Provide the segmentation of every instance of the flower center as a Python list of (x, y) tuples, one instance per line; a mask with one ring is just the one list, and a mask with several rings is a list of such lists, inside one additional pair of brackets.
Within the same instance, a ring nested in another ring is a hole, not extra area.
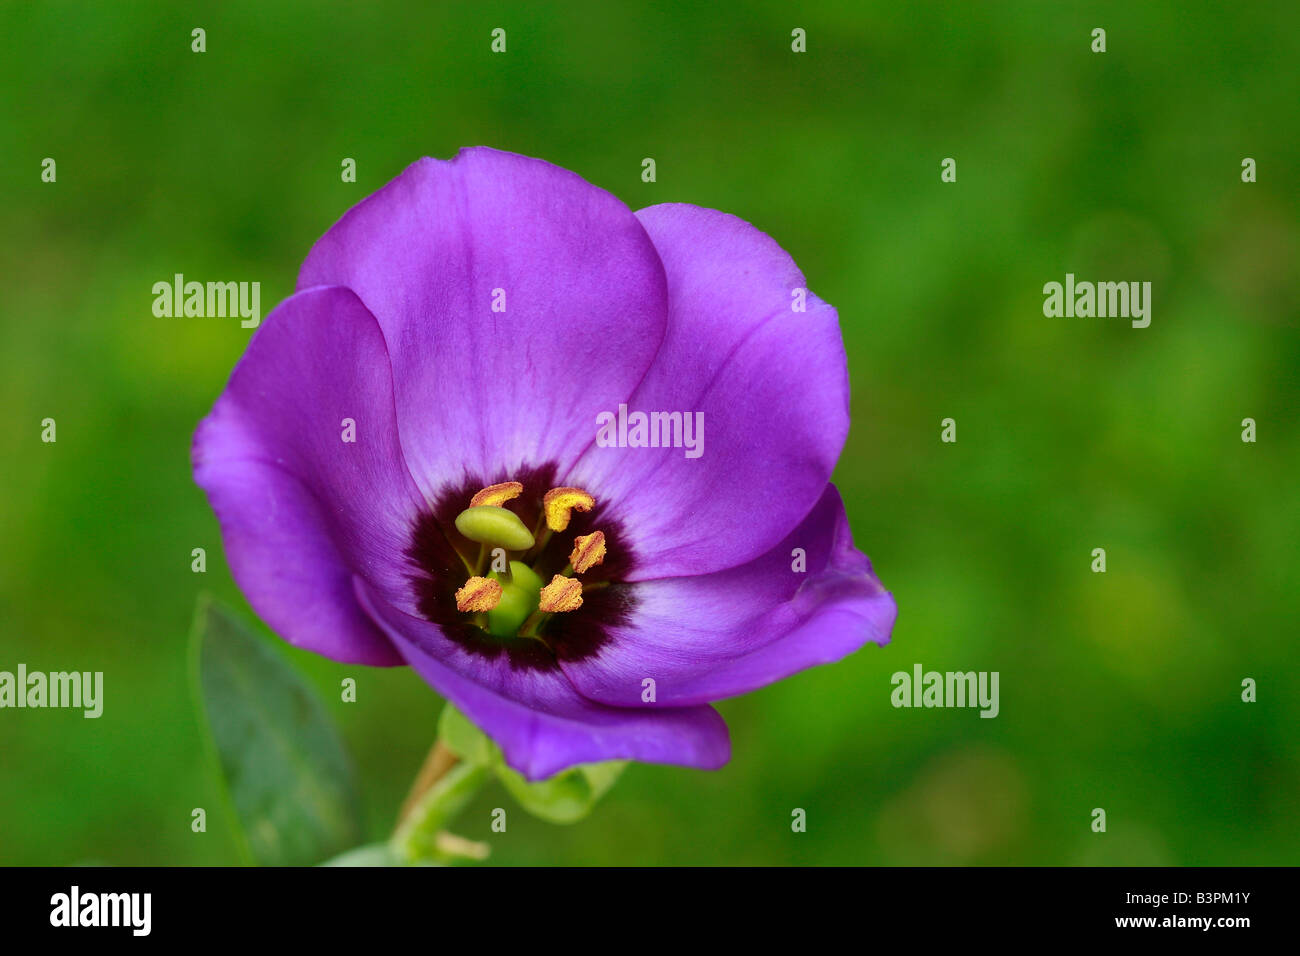
[[(590, 512), (596, 503), (594, 497), (582, 489), (568, 486), (552, 488), (545, 493), (535, 529), (531, 530), (508, 505), (523, 494), (523, 483), (509, 480), (483, 488), (471, 497), (468, 508), (456, 515), (454, 525), (462, 537), (479, 545), (476, 560), (464, 560), (469, 576), (455, 594), (456, 610), (471, 616), (475, 625), (493, 636), (545, 640), (541, 633), (552, 615), (571, 613), (582, 607), (584, 589), (603, 587), (604, 583), (584, 583), (579, 576), (604, 562), (607, 552), (605, 533), (600, 530), (574, 535), (565, 543), (573, 512)], [(556, 548), (568, 549), (568, 563), (546, 583), (540, 571), (548, 567), (547, 559)]]
[[(513, 669), (553, 670), (563, 661), (581, 661), (599, 653), (619, 627), (630, 622), (638, 600), (636, 589), (627, 584), (638, 563), (616, 511), (590, 493), (564, 485), (558, 467), (551, 463), (520, 464), (512, 473), (452, 480), (432, 494), (428, 508), (413, 517), (406, 552), (413, 611), (435, 625), (467, 655), (488, 660), (505, 657)], [(463, 512), (478, 508), (493, 508), (510, 513), (476, 512), (457, 523)], [(488, 542), (467, 538), (461, 526)], [(532, 542), (518, 535), (520, 523)], [(548, 522), (548, 497), (553, 520)]]

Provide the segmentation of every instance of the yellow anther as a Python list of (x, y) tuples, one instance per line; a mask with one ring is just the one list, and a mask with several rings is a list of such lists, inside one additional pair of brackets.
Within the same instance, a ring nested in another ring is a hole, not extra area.
[(574, 547), (570, 556), (570, 563), (576, 573), (580, 574), (592, 567), (602, 563), (606, 554), (606, 546), (604, 533), (598, 530), (590, 534), (574, 537)]
[(546, 492), (543, 503), (547, 527), (553, 531), (563, 531), (568, 527), (573, 509), (587, 513), (594, 505), (595, 499), (584, 490), (572, 487), (559, 487)]
[(556, 574), (550, 583), (540, 590), (539, 610), (548, 613), (558, 613), (576, 610), (582, 605), (582, 586), (580, 581)]
[(468, 579), (465, 585), (456, 591), (455, 597), (458, 610), (464, 612), (491, 612), (501, 600), (503, 589), (499, 582), (489, 578), (476, 576)]
[(523, 488), (521, 483), (514, 481), (508, 481), (487, 486), (475, 494), (471, 500), (470, 507), (475, 507), (483, 505), (502, 506), (505, 502), (515, 498), (522, 494)]

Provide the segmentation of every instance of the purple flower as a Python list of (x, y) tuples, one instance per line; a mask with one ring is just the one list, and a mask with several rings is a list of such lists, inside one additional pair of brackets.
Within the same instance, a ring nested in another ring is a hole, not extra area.
[[(897, 609), (851, 538), (843, 505), (829, 478), (848, 430), (848, 379), (836, 310), (809, 293), (795, 263), (773, 240), (737, 217), (688, 205), (664, 204), (633, 213), (614, 196), (547, 162), (477, 147), (447, 161), (421, 160), (347, 213), (310, 251), (294, 293), (265, 319), (193, 442), (194, 473), (219, 518), (229, 565), (253, 607), (285, 640), (342, 662), (411, 666), (499, 744), (509, 764), (534, 780), (579, 763), (621, 758), (716, 769), (730, 758), (727, 725), (710, 705), (889, 638)], [(693, 447), (678, 433), (696, 425)]]

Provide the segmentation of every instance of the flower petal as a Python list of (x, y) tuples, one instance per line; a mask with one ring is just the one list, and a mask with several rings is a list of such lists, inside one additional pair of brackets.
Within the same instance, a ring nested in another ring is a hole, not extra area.
[(720, 715), (710, 707), (662, 708), (652, 712), (606, 707), (580, 696), (557, 667), (519, 668), (517, 660), (502, 654), (492, 657), (474, 656), (446, 637), (436, 625), (401, 612), (386, 604), (363, 580), (356, 580), (358, 598), (412, 667), (500, 746), (508, 764), (532, 781), (545, 778), (576, 764), (618, 759), (716, 769), (730, 758), (729, 733)]
[[(192, 451), (195, 480), (204, 489), (219, 520), (228, 563), (239, 586), (265, 622), (289, 642), (344, 662), (392, 665), (403, 661), (356, 603), (351, 578), (362, 574), (393, 601), (409, 591), (403, 549), (409, 537), (409, 521), (423, 502), (402, 461), (395, 426), (390, 369), (381, 330), (357, 297), (345, 288), (318, 288), (297, 293), (275, 309), (259, 327), (216, 405), (196, 430)], [(344, 442), (344, 418), (355, 421), (355, 442)]]
[[(585, 697), (613, 706), (642, 707), (643, 679), (655, 679), (657, 706), (681, 706), (703, 703), (745, 693), (815, 665), (836, 661), (869, 641), (887, 644), (897, 612), (894, 600), (873, 574), (869, 560), (854, 547), (840, 495), (828, 485), (820, 501), (799, 527), (769, 552), (744, 566), (706, 575), (643, 581), (634, 586), (635, 609), (631, 623), (612, 628), (608, 640), (593, 657), (561, 663), (568, 678)], [(796, 547), (806, 552), (806, 572), (792, 570)]]
[(591, 491), (626, 524), (640, 563), (632, 578), (696, 574), (733, 567), (766, 552), (807, 514), (821, 495), (844, 442), (849, 423), (847, 365), (835, 310), (807, 292), (805, 312), (792, 311), (792, 292), (805, 288), (805, 280), (792, 259), (768, 236), (734, 216), (692, 205), (653, 205), (637, 214), (655, 245), (668, 276), (669, 320), (665, 342), (643, 382), (628, 400), (628, 412), (702, 412), (705, 439), (700, 457), (687, 458), (685, 449), (591, 447), (577, 468), (573, 482)]
[[(666, 282), (655, 249), (636, 218), (620, 200), (571, 173), (543, 161), (483, 148), (462, 150), (453, 161), (421, 160), (345, 215), (314, 247), (300, 271), (299, 287), (335, 283), (353, 288), (382, 325), (392, 359), (402, 446), (418, 484), (431, 499), (448, 482), (470, 475), (494, 481), (521, 465), (554, 462), (563, 472), (595, 438), (595, 415), (630, 394), (654, 358), (666, 325)], [(503, 294), (505, 312), (492, 310)]]

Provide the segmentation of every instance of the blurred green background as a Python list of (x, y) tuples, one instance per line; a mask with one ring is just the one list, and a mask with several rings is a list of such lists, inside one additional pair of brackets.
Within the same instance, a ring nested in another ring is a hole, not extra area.
[[(246, 608), (223, 563), (215, 519), (189, 473), (189, 441), (251, 335), (232, 319), (155, 319), (151, 284), (173, 276), (261, 281), (263, 314), (290, 292), (308, 247), (342, 212), (418, 158), (481, 143), (545, 158), (639, 206), (678, 200), (724, 209), (755, 223), (787, 248), (842, 319), (853, 379), (854, 426), (837, 473), (856, 536), (902, 609), (893, 642), (725, 704), (736, 756), (720, 773), (635, 765), (589, 819), (566, 829), (512, 814), (508, 836), (489, 833), (489, 811), (510, 798), (485, 790), (456, 829), (493, 842), (495, 863), (1282, 864), (1300, 859), (1300, 679), (1296, 667), (1300, 362), (1297, 200), (1300, 7), (1180, 2), (742, 5), (647, 2), (621, 4), (9, 3), (0, 8), (0, 268), (5, 278), (0, 331), (0, 668), (104, 670), (105, 713), (0, 710), (0, 864), (233, 863), (239, 858), (201, 742), (186, 673), (186, 634), (200, 589)], [(275, 643), (319, 688), (360, 765), (371, 838), (382, 838), (432, 738), (441, 702), (412, 672), (341, 666)], [(919, 662), (929, 669), (1000, 671), (1001, 714), (891, 708), (889, 675)], [(1153, 281), (1151, 328), (1105, 319), (1045, 319), (1041, 287), (1071, 271), (1081, 278)], [(208, 548), (208, 574), (190, 573), (190, 550)], [(359, 703), (337, 700), (344, 676), (358, 679)], [(209, 808), (209, 832), (191, 833), (190, 810)], [(508, 30), (508, 54), (488, 51), (492, 28)], [(1090, 573), (1092, 548), (1107, 548), (1108, 573)], [(1108, 833), (1091, 833), (1091, 808), (1107, 809)], [(1240, 182), (1242, 157), (1258, 161), (1258, 183)], [(207, 29), (207, 53), (190, 52), (191, 28)], [(942, 158), (957, 159), (958, 182), (940, 183)], [(44, 417), (58, 420), (57, 444), (39, 441)], [(1242, 678), (1258, 680), (1258, 703), (1240, 701)], [(1106, 54), (1090, 52), (1090, 30), (1108, 30)], [(790, 52), (792, 28), (807, 30), (808, 53)], [(342, 158), (357, 159), (358, 182), (340, 182)], [(939, 442), (944, 417), (957, 420), (957, 444)], [(39, 181), (45, 156), (57, 159), (57, 184)], [(656, 158), (658, 182), (641, 182), (641, 158)], [(1242, 418), (1258, 421), (1258, 443), (1241, 442)], [(794, 807), (808, 811), (807, 833), (790, 832)]]

